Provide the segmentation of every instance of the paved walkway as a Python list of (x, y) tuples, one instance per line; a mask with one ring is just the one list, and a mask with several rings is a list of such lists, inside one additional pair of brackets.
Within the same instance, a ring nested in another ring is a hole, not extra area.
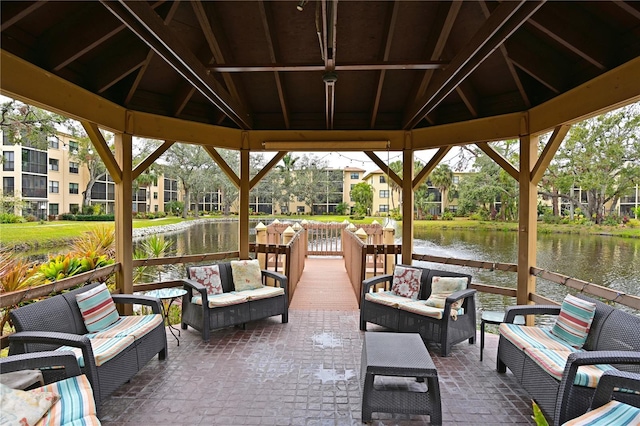
[[(124, 385), (102, 405), (99, 416), (105, 426), (126, 425), (340, 425), (361, 425), (361, 392), (360, 361), (363, 333), (359, 329), (359, 312), (351, 307), (356, 298), (348, 283), (335, 275), (337, 266), (333, 259), (307, 263), (304, 275), (312, 276), (320, 270), (322, 290), (314, 287), (304, 277), (292, 301), (288, 324), (281, 324), (279, 316), (247, 324), (246, 330), (234, 327), (215, 331), (207, 344), (194, 329), (183, 330), (179, 347), (168, 332), (169, 357), (167, 361), (151, 360), (129, 383)], [(489, 336), (483, 362), (479, 362), (479, 346), (465, 343), (456, 345), (447, 359), (433, 355), (440, 382), (444, 425), (532, 425), (530, 400), (511, 374), (500, 375), (495, 372), (495, 336)], [(372, 425), (429, 425), (429, 416), (422, 416), (374, 413)], [(351, 296), (351, 301), (347, 305), (332, 292)], [(369, 326), (370, 331), (383, 330), (375, 326)]]

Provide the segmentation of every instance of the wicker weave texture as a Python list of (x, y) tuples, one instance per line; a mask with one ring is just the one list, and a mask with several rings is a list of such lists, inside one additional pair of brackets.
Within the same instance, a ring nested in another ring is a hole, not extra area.
[[(362, 420), (366, 422), (371, 421), (373, 412), (379, 412), (409, 414), (428, 414), (432, 425), (440, 425), (442, 421), (441, 404), (437, 371), (430, 356), (419, 335), (412, 333), (401, 333), (367, 332), (364, 339), (361, 362), (363, 385), (362, 410)], [(398, 386), (388, 387), (376, 387), (376, 376), (392, 376), (404, 378), (414, 378), (425, 379), (426, 389), (413, 390), (409, 387)]]

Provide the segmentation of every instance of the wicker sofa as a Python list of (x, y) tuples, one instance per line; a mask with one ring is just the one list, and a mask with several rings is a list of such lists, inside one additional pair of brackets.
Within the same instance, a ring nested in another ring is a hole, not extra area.
[[(282, 324), (288, 322), (288, 278), (280, 273), (264, 270), (260, 270), (261, 289), (237, 291), (234, 282), (231, 261), (211, 266), (217, 266), (222, 289), (222, 293), (212, 296), (202, 281), (197, 279), (196, 274), (197, 268), (211, 268), (207, 267), (192, 266), (187, 268), (187, 279), (183, 280), (184, 288), (188, 292), (183, 296), (182, 305), (182, 329), (186, 330), (190, 326), (201, 333), (203, 341), (208, 341), (212, 330), (237, 325), (244, 325), (248, 322), (281, 315)], [(275, 285), (264, 285), (271, 279)]]
[(360, 330), (366, 331), (367, 322), (379, 325), (395, 331), (419, 333), (424, 341), (439, 344), (441, 356), (446, 357), (450, 352), (452, 345), (468, 340), (470, 344), (475, 344), (476, 326), (475, 290), (469, 288), (471, 281), (471, 275), (405, 265), (397, 266), (416, 268), (422, 270), (418, 300), (425, 302), (432, 293), (432, 282), (434, 277), (456, 277), (467, 278), (467, 288), (456, 292), (447, 297), (442, 312), (450, 312), (452, 304), (457, 301), (462, 301), (461, 308), (456, 317), (443, 314), (441, 318), (426, 315), (419, 310), (409, 310), (410, 300), (389, 304), (379, 302), (375, 296), (378, 288), (390, 291), (394, 275), (382, 275), (363, 280), (360, 305)]
[[(36, 395), (41, 391), (52, 392), (60, 397), (36, 424), (53, 426), (64, 425), (100, 425), (91, 385), (86, 376), (81, 373), (75, 354), (69, 351), (45, 351), (41, 352), (16, 355), (0, 358), (0, 374), (16, 372), (23, 370), (40, 370), (44, 380), (44, 386), (28, 391), (32, 395)], [(10, 423), (12, 416), (21, 417), (19, 405), (12, 405), (1, 408)]]
[[(514, 318), (519, 315), (559, 315), (561, 307), (553, 305), (537, 305), (515, 306), (506, 309), (505, 323), (501, 324), (497, 363), (498, 373), (505, 373), (508, 368), (540, 407), (549, 423), (558, 425), (583, 414), (588, 410), (595, 391), (599, 374), (614, 364), (617, 369), (640, 373), (640, 318), (580, 294), (578, 298), (596, 304), (595, 314), (582, 350), (563, 347), (563, 342), (556, 342), (552, 333), (540, 327), (532, 327), (513, 325)], [(636, 406), (639, 402), (640, 395), (615, 392), (616, 399), (629, 402)], [(562, 364), (566, 356), (566, 364)]]
[(150, 306), (153, 314), (147, 315), (121, 316), (113, 326), (102, 331), (94, 333), (88, 333), (81, 311), (76, 301), (76, 296), (97, 287), (100, 283), (94, 283), (32, 304), (21, 307), (12, 311), (10, 316), (17, 332), (9, 336), (10, 346), (9, 355), (52, 350), (71, 350), (76, 354), (83, 373), (87, 376), (93, 389), (95, 401), (99, 405), (120, 386), (128, 381), (150, 360), (157, 354), (161, 360), (166, 359), (168, 355), (166, 333), (162, 313), (162, 306), (159, 299), (141, 295), (111, 294), (113, 302), (123, 304), (136, 304)]

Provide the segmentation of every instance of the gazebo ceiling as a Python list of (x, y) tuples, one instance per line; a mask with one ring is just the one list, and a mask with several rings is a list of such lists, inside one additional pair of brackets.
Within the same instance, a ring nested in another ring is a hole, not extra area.
[(68, 1), (1, 1), (1, 49), (128, 110), (137, 111), (237, 129), (258, 130), (410, 130), (529, 110), (640, 56), (640, 2), (604, 1), (352, 1), (322, 0), (297, 2), (285, 1)]

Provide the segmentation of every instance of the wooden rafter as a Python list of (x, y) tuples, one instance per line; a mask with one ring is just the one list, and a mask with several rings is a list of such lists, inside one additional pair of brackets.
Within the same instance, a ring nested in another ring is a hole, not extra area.
[[(275, 36), (273, 31), (275, 27), (270, 9), (265, 2), (261, 0), (258, 5), (263, 23), (265, 34), (265, 40), (267, 44), (269, 56), (272, 64), (276, 64), (280, 54), (277, 51), (277, 47), (274, 43)], [(284, 121), (285, 128), (290, 129), (290, 124), (289, 110), (288, 108), (284, 89), (282, 79), (278, 71), (273, 71), (274, 77)]]
[[(394, 32), (397, 19), (400, 2), (393, 2), (392, 10), (386, 26), (385, 32), (387, 36), (382, 55), (382, 61), (384, 62), (388, 61), (390, 55)], [(380, 70), (378, 76), (378, 80), (376, 92), (374, 99), (374, 103), (371, 115), (370, 127), (374, 129), (379, 107), (386, 71), (387, 70)]]
[(243, 110), (208, 72), (204, 66), (196, 57), (194, 53), (185, 48), (183, 44), (175, 35), (169, 27), (165, 26), (162, 20), (149, 5), (143, 2), (121, 0), (117, 3), (105, 0), (101, 0), (104, 6), (127, 25), (132, 32), (150, 47), (177, 72), (191, 84), (210, 102), (222, 111), (241, 128), (252, 128), (252, 122), (248, 113)]
[(402, 187), (402, 178), (395, 173), (389, 166), (389, 165), (385, 163), (372, 151), (365, 151), (365, 154), (390, 178), (400, 187)]
[[(21, 20), (45, 4), (46, 4), (46, 1), (35, 1), (28, 7), (14, 14), (8, 18), (7, 18), (6, 14), (3, 18), (5, 18), (0, 27), (0, 31), (5, 31), (13, 25)], [(3, 9), (3, 13), (7, 14), (10, 12), (6, 9)]]
[(541, 180), (544, 173), (548, 167), (559, 147), (570, 129), (571, 126), (567, 125), (563, 125), (555, 128), (550, 138), (535, 164), (535, 165), (531, 173), (531, 177), (532, 183), (536, 184)]
[(403, 121), (403, 128), (408, 129), (415, 127), (424, 117), (434, 109), (470, 74), (499, 46), (533, 14), (545, 1), (514, 1), (501, 3), (474, 36), (472, 40), (455, 56), (446, 70), (442, 72), (429, 88), (424, 98), (419, 102), (417, 107), (412, 108), (405, 117)]
[(213, 146), (203, 146), (203, 149), (208, 153), (230, 180), (237, 188), (240, 188), (240, 179), (230, 166), (228, 165), (224, 159), (217, 151)]
[(256, 186), (262, 179), (288, 152), (286, 151), (279, 151), (250, 181), (249, 186), (249, 190)]

